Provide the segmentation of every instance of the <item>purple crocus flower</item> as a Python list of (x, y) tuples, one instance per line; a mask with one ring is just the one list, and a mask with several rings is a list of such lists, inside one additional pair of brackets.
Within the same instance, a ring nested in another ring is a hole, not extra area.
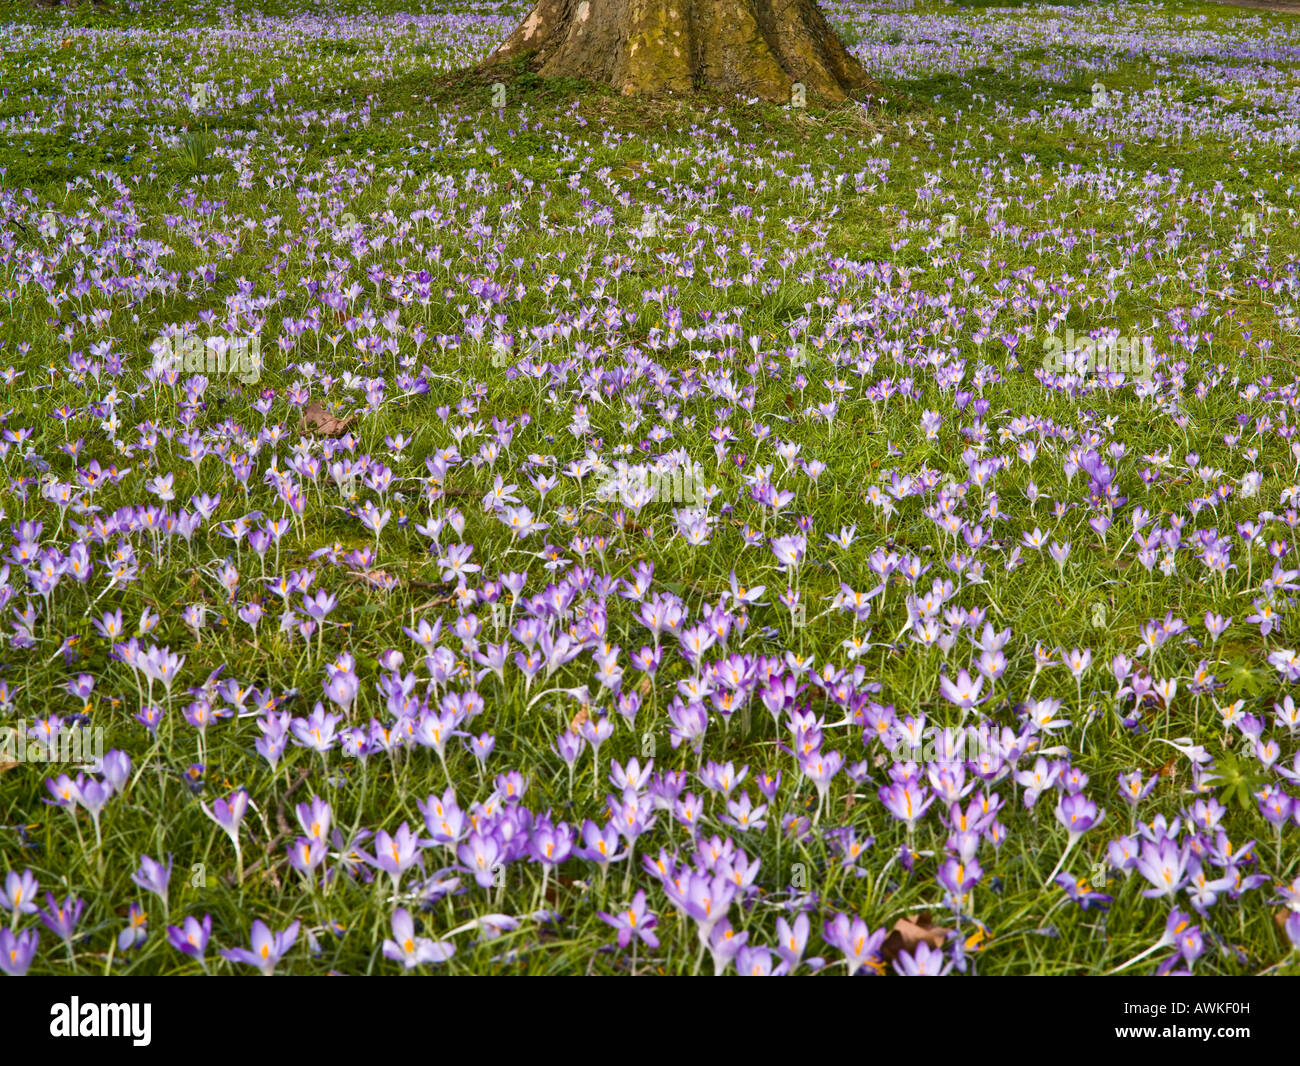
[(906, 823), (909, 833), (913, 831), (917, 822), (926, 812), (934, 801), (934, 796), (915, 778), (910, 778), (903, 782), (895, 782), (881, 788), (878, 793), (881, 800), (894, 817)]
[(309, 597), (304, 594), (302, 598), (302, 607), (309, 617), (319, 622), (324, 620), (332, 611), (337, 603), (337, 598), (325, 590), (321, 589)]
[(220, 951), (221, 956), (230, 961), (258, 967), (264, 975), (269, 976), (296, 940), (300, 923), (296, 920), (281, 932), (273, 933), (262, 920), (257, 919), (253, 922), (251, 934), (251, 950), (243, 948), (224, 949)]
[(332, 818), (332, 812), (329, 804), (318, 796), (313, 796), (311, 803), (300, 803), (296, 808), (297, 817), (304, 832), (313, 840), (324, 841), (328, 839)]
[(1135, 863), (1135, 867), (1154, 887), (1143, 892), (1147, 898), (1172, 897), (1186, 884), (1190, 876), (1200, 869), (1200, 860), (1192, 855), (1190, 844), (1184, 844), (1180, 847), (1173, 838), (1163, 837), (1158, 841), (1144, 840), (1141, 852)]
[(201, 923), (192, 916), (187, 916), (182, 926), (168, 925), (167, 933), (170, 944), (178, 951), (195, 959), (202, 965), (211, 933), (212, 921), (210, 913), (205, 915)]
[(568, 859), (572, 851), (574, 836), (573, 828), (567, 822), (552, 824), (547, 820), (539, 820), (531, 833), (528, 846), (530, 858), (548, 868), (557, 867)]
[(913, 952), (901, 951), (892, 964), (897, 974), (904, 976), (947, 976), (954, 965), (953, 960), (947, 960), (942, 949), (934, 949), (927, 942), (923, 941), (918, 944)]
[(236, 853), (237, 879), (238, 884), (243, 884), (242, 851), (239, 834), (240, 826), (250, 800), (249, 795), (245, 789), (240, 789), (227, 798), (215, 800), (211, 809), (202, 805), (205, 814), (221, 827), (233, 844)]
[(119, 935), (117, 943), (119, 950), (124, 952), (133, 948), (144, 942), (147, 938), (147, 912), (137, 903), (131, 903), (129, 910), (127, 925)]
[(327, 713), (321, 703), (314, 704), (313, 712), (305, 719), (293, 719), (290, 728), (294, 738), (299, 745), (310, 748), (322, 754), (332, 749), (336, 741), (336, 728), (342, 720), (343, 715)]
[(603, 829), (590, 820), (585, 820), (581, 832), (583, 845), (574, 848), (574, 854), (581, 858), (596, 862), (604, 872), (608, 867), (609, 863), (627, 858), (627, 851), (619, 852), (618, 848), (621, 838), (617, 827), (611, 822), (607, 822)]
[(465, 842), (458, 846), (457, 855), (460, 861), (474, 876), (477, 883), (485, 889), (493, 887), (503, 866), (501, 857), (502, 853), (501, 842), (494, 833), (477, 830), (471, 832)]
[(334, 672), (330, 678), (322, 683), (324, 693), (330, 701), (345, 711), (350, 707), (355, 700), (360, 688), (360, 681), (354, 672), (348, 670)]
[(973, 680), (965, 669), (958, 671), (956, 683), (945, 676), (940, 678), (940, 690), (945, 699), (959, 707), (964, 713), (981, 704), (980, 694), (984, 681), (982, 676)]
[(1055, 883), (1064, 889), (1069, 899), (1078, 904), (1084, 911), (1096, 908), (1105, 912), (1113, 901), (1113, 897), (1090, 888), (1086, 881), (1076, 879), (1067, 873), (1061, 873), (1054, 879)]
[(886, 937), (886, 932), (883, 928), (872, 932), (863, 919), (840, 913), (825, 924), (824, 935), (827, 943), (844, 953), (850, 976), (855, 975), (864, 965), (872, 975), (883, 973), (883, 962), (879, 953)]
[(169, 855), (166, 867), (146, 855), (142, 855), (140, 868), (132, 876), (132, 880), (137, 886), (158, 896), (166, 909), (168, 901), (168, 886), (172, 868), (172, 861)]
[(39, 911), (39, 918), (50, 930), (70, 945), (76, 933), (76, 928), (85, 906), (84, 900), (69, 895), (60, 905), (52, 893), (46, 892), (46, 899), (49, 910)]
[(830, 782), (843, 766), (844, 758), (838, 751), (815, 751), (800, 760), (799, 765), (802, 772), (815, 784), (819, 797), (819, 810), (829, 790)]
[(93, 823), (98, 827), (101, 811), (113, 794), (113, 787), (106, 781), (102, 782), (91, 779), (83, 782), (79, 781), (80, 789), (79, 803), (90, 815)]
[(1159, 774), (1154, 774), (1144, 782), (1141, 772), (1136, 770), (1126, 774), (1119, 775), (1118, 779), (1124, 799), (1135, 807), (1143, 799), (1151, 793), (1159, 779)]
[(420, 859), (420, 849), (424, 842), (411, 830), (407, 822), (403, 822), (392, 836), (382, 829), (375, 834), (374, 855), (369, 861), (371, 865), (388, 873), (392, 879), (395, 893), (399, 890), (402, 874)]
[(130, 757), (123, 751), (112, 749), (105, 755), (99, 768), (103, 775), (105, 781), (114, 792), (120, 794), (129, 780), (131, 765)]
[(783, 963), (774, 969), (771, 951), (765, 947), (745, 945), (737, 952), (735, 962), (737, 974), (741, 976), (780, 976), (786, 971)]
[(10, 928), (0, 928), (0, 971), (10, 976), (21, 976), (25, 975), (35, 955), (39, 942), (39, 933), (34, 929), (29, 929), (17, 934)]
[(140, 711), (135, 715), (135, 720), (144, 725), (151, 735), (155, 735), (165, 713), (163, 708), (152, 704), (142, 706)]
[(807, 913), (800, 912), (796, 917), (792, 925), (783, 917), (779, 917), (776, 924), (778, 939), (777, 950), (788, 972), (793, 972), (799, 965), (805, 952), (810, 931), (810, 920)]
[(217, 798), (210, 809), (204, 804), (203, 808), (208, 817), (218, 824), (232, 841), (237, 842), (241, 823), (249, 804), (250, 796), (244, 788), (233, 793), (227, 798)]
[(736, 933), (724, 916), (713, 928), (707, 945), (714, 965), (714, 976), (720, 976), (746, 944), (749, 932)]
[(1283, 828), (1296, 812), (1296, 804), (1294, 798), (1274, 785), (1269, 785), (1255, 795), (1260, 813), (1278, 832)]
[(1065, 796), (1057, 805), (1055, 812), (1057, 818), (1066, 829), (1071, 843), (1105, 818), (1105, 809), (1099, 810), (1096, 804), (1079, 791)]
[(314, 872), (325, 859), (327, 855), (326, 846), (324, 840), (307, 837), (299, 837), (287, 850), (290, 864), (306, 876), (310, 882), (314, 880)]
[(659, 946), (658, 938), (652, 931), (657, 924), (657, 917), (647, 910), (645, 890), (638, 890), (628, 908), (612, 915), (602, 911), (598, 912), (599, 916), (605, 923), (618, 930), (618, 946), (624, 950), (634, 938), (638, 938), (652, 949)]
[(0, 893), (0, 905), (11, 912), (12, 916), (11, 924), (16, 927), (20, 914), (36, 914), (39, 883), (30, 869), (26, 869), (20, 874), (16, 871), (10, 871), (6, 876), (3, 890)]
[(1294, 950), (1300, 951), (1300, 911), (1293, 910), (1288, 912), (1285, 924), (1285, 931), (1287, 936), (1291, 943)]
[(383, 954), (388, 959), (401, 962), (407, 970), (423, 964), (446, 962), (455, 952), (454, 944), (446, 941), (436, 942), (429, 938), (415, 936), (413, 919), (405, 908), (397, 908), (392, 919), (393, 939), (383, 941)]
[(983, 875), (982, 869), (976, 860), (965, 861), (955, 856), (950, 856), (941, 865), (936, 875), (937, 880), (955, 897), (960, 900), (976, 886)]
[(81, 781), (74, 781), (65, 774), (61, 774), (56, 777), (46, 781), (46, 787), (54, 798), (43, 802), (63, 807), (71, 812), (75, 812), (75, 806), (81, 802)]

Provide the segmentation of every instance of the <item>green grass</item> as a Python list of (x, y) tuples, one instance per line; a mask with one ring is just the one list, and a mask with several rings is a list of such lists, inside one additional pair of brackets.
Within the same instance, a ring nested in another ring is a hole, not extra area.
[[(64, 442), (84, 440), (76, 465), (116, 463), (137, 473), (94, 497), (105, 512), (148, 499), (143, 481), (171, 471), (177, 501), (221, 492), (217, 522), (282, 509), (262, 476), (273, 453), (283, 469), (297, 440), (288, 359), (389, 379), (389, 397), (355, 423), (356, 451), (382, 457), (398, 432), (414, 442), (389, 464), (402, 479), (424, 477), (424, 457), (453, 443), (450, 426), (531, 416), (496, 466), (457, 467), (434, 505), (409, 488), (380, 500), (394, 512), (374, 564), (399, 580), (386, 594), (310, 555), (339, 541), (349, 550), (375, 544), (346, 497), (310, 486), (307, 516), (263, 562), (206, 526), (190, 544), (173, 539), (121, 590), (62, 584), (35, 626), (36, 649), (4, 648), (0, 667), (18, 716), (78, 710), (62, 686), (83, 671), (97, 678), (91, 715), (139, 773), (105, 811), (101, 850), (88, 820), (48, 806), (43, 768), (23, 765), (0, 776), (0, 848), (6, 869), (33, 868), (44, 888), (88, 900), (74, 954), (43, 929), (38, 972), (178, 973), (198, 969), (166, 945), (162, 908), (130, 883), (141, 854), (174, 859), (169, 916), (213, 914), (213, 948), (244, 944), (252, 917), (317, 929), (319, 957), (297, 945), (284, 971), (392, 972), (378, 949), (394, 909), (386, 877), (308, 890), (284, 861), (298, 803), (320, 794), (345, 830), (422, 824), (416, 803), (447, 784), (429, 751), (357, 761), (291, 747), (274, 773), (256, 753), (253, 721), (221, 722), (201, 740), (180, 716), (184, 690), (221, 666), (246, 685), (302, 693), (291, 709), (303, 715), (320, 696), (325, 664), (347, 650), (363, 682), (361, 721), (385, 716), (373, 684), (389, 647), (421, 663), (402, 626), (456, 614), (418, 523), (458, 506), (483, 575), (528, 567), (534, 594), (547, 574), (479, 503), (500, 472), (537, 500), (519, 466), (530, 453), (557, 454), (559, 464), (638, 440), (667, 417), (647, 399), (640, 429), (627, 433), (628, 403), (583, 393), (581, 355), (564, 380), (530, 379), (491, 364), (489, 337), (442, 352), (436, 336), (463, 332), (470, 282), (486, 275), (527, 290), (506, 306), (512, 334), (616, 305), (638, 320), (582, 337), (608, 360), (663, 326), (665, 301), (689, 328), (726, 311), (763, 339), (763, 367), (731, 370), (754, 404), (729, 418), (750, 461), (783, 469), (772, 442), (788, 438), (829, 467), (819, 480), (781, 475), (797, 498), (768, 533), (790, 533), (793, 515), (810, 515), (819, 544), (797, 578), (811, 624), (795, 629), (767, 549), (745, 547), (740, 527), (763, 521), (734, 463), (712, 465), (716, 398), (682, 400), (671, 444), (703, 459), (732, 511), (701, 550), (670, 539), (672, 511), (659, 505), (619, 525), (579, 482), (563, 478), (540, 509), (568, 559), (573, 535), (608, 535), (608, 557), (587, 563), (626, 578), (641, 558), (697, 612), (738, 581), (768, 587), (744, 647), (846, 665), (841, 642), (872, 630), (867, 673), (899, 711), (957, 725), (937, 678), (967, 665), (965, 636), (947, 659), (904, 642), (904, 590), (892, 582), (869, 624), (825, 609), (840, 586), (874, 587), (868, 556), (878, 545), (920, 555), (940, 577), (954, 545), (912, 501), (885, 526), (863, 495), (895, 470), (963, 475), (970, 420), (924, 367), (878, 372), (916, 377), (920, 400), (884, 403), (863, 396), (850, 343), (834, 361), (814, 348), (803, 374), (784, 355), (789, 329), (838, 338), (837, 308), (868, 309), (901, 341), (933, 308), (898, 332), (886, 318), (900, 284), (828, 282), (835, 258), (910, 267), (917, 288), (987, 311), (1001, 295), (1035, 298), (1024, 269), (1071, 290), (1067, 327), (1135, 332), (1208, 300), (1210, 345), (1191, 358), (1178, 402), (1141, 400), (1129, 388), (1076, 395), (1045, 390), (1033, 377), (1047, 316), (1005, 300), (999, 326), (1026, 329), (1014, 362), (996, 335), (977, 345), (973, 314), (941, 340), (968, 363), (1003, 375), (983, 388), (993, 443), (1014, 414), (1034, 413), (1080, 434), (1113, 418), (1127, 508), (1103, 540), (1077, 508), (1055, 519), (1052, 504), (1081, 498), (1080, 479), (1061, 470), (1068, 444), (997, 474), (1006, 545), (1037, 525), (1074, 546), (1064, 569), (1034, 551), (1013, 574), (992, 554), (984, 585), (966, 586), (960, 600), (1015, 636), (986, 714), (1007, 725), (1027, 691), (1061, 699), (1074, 724), (1063, 736), (1109, 819), (1080, 842), (1066, 868), (1083, 878), (1128, 824), (1116, 774), (1164, 771), (1141, 816), (1175, 818), (1192, 799), (1189, 763), (1156, 738), (1192, 737), (1217, 757), (1227, 752), (1213, 697), (1187, 690), (1200, 659), (1225, 678), (1239, 656), (1251, 712), (1265, 717), (1284, 691), (1264, 655), (1300, 640), (1293, 611), (1267, 639), (1243, 621), (1272, 561), (1259, 548), (1222, 582), (1184, 552), (1173, 577), (1140, 566), (1126, 541), (1132, 507), (1181, 514), (1204, 487), (1178, 464), (1189, 451), (1238, 479), (1249, 464), (1222, 440), (1241, 417), (1290, 411), (1237, 391), (1271, 373), (1274, 386), (1293, 380), (1300, 345), (1283, 309), (1296, 295), (1262, 290), (1251, 278), (1296, 276), (1295, 149), (1222, 133), (1278, 114), (1253, 83), (1229, 91), (1178, 54), (1157, 71), (1144, 57), (1032, 39), (1045, 5), (970, 1), (915, 10), (1025, 34), (967, 69), (934, 62), (911, 78), (882, 70), (884, 105), (798, 111), (705, 95), (687, 100), (631, 100), (580, 82), (509, 72), (503, 111), (490, 108), (493, 79), (452, 63), (453, 49), (426, 28), (394, 59), (382, 33), (255, 47), (192, 42), (177, 29), (215, 27), (214, 13), (39, 12), (0, 3), (0, 17), (45, 36), (12, 36), (0, 54), (0, 228), (19, 251), (52, 253), (59, 239), (38, 232), (45, 209), (94, 241), (109, 270), (108, 237), (162, 242), (158, 272), (176, 283), (106, 301), (78, 293), (71, 259), (56, 264), (57, 309), (11, 258), (0, 263), (0, 360), (26, 372), (11, 391), (5, 425), (33, 431), (5, 455), (4, 514), (61, 525), (53, 504), (14, 490), (29, 446), (71, 479)], [(756, 906), (731, 912), (736, 928), (769, 945), (778, 908), (803, 886), (817, 893), (812, 954), (840, 957), (816, 938), (833, 911), (860, 913), (874, 929), (924, 909), (947, 925), (933, 873), (947, 835), (932, 817), (917, 831), (915, 872), (898, 864), (906, 833), (875, 799), (886, 765), (856, 789), (838, 777), (821, 820), (875, 839), (855, 874), (823, 835), (797, 843), (775, 826), (818, 805), (760, 704), (750, 732), (712, 722), (703, 757), (787, 774), (767, 832), (733, 833), (713, 796), (706, 835), (730, 833), (761, 865)], [(986, 872), (962, 931), (990, 937), (971, 957), (980, 974), (1102, 973), (1149, 946), (1163, 931), (1168, 905), (1142, 898), (1144, 880), (1110, 871), (1111, 911), (1082, 911), (1042, 884), (1067, 844), (1047, 797), (1030, 813), (1003, 780), (1008, 843), (980, 856)], [(489, 711), (472, 725), (497, 737), (488, 776), (515, 767), (529, 776), (528, 805), (572, 822), (602, 818), (609, 762), (654, 753), (659, 769), (696, 770), (697, 756), (669, 745), (664, 707), (685, 665), (666, 666), (633, 730), (623, 724), (571, 782), (551, 745), (578, 708), (561, 690), (592, 682), (586, 658), (544, 682), (483, 680)], [(273, 302), (261, 340), (269, 365), (255, 387), (214, 379), (195, 425), (285, 426), (244, 488), (215, 457), (193, 470), (174, 442), (139, 445), (139, 426), (176, 426), (180, 395), (140, 383), (150, 344), (166, 327), (224, 317), (248, 283)], [(547, 892), (562, 921), (478, 942), (460, 935), (450, 973), (628, 972), (597, 912), (624, 904), (623, 871), (572, 860)], [(131, 675), (90, 623), (111, 605), (132, 625), (146, 607), (163, 615), (150, 639), (188, 656), (156, 745), (132, 718), (140, 701)], [(1205, 923), (1219, 939), (1197, 971), (1244, 975), (1291, 963), (1269, 885), (1214, 907)], [(1151, 711), (1140, 736), (1121, 726), (1107, 664), (1137, 647), (1140, 625), (1173, 610), (1199, 642), (1166, 644), (1153, 674), (1182, 679), (1170, 713)], [(1129, 101), (1152, 92), (1222, 126), (1183, 142), (1041, 115), (1061, 101), (1086, 111), (1101, 58), (1106, 89)], [(696, 966), (696, 932), (640, 870), (639, 855), (690, 847), (664, 811), (640, 847), (632, 885), (649, 890), (662, 945), (640, 969), (687, 974)], [(340, 599), (322, 643), (277, 632), (278, 604), (260, 581), (302, 566)], [(511, 864), (504, 889), (448, 897), (422, 914), (431, 937), (495, 911), (527, 916), (541, 886), (535, 864)], [(1118, 18), (1171, 39), (1193, 15), (1200, 30), (1266, 31), (1220, 5), (1175, 3), (1086, 12), (1101, 27)], [(66, 365), (107, 335), (127, 361), (118, 450), (86, 407), (111, 387)], [(320, 306), (297, 278), (326, 279), (326, 251), (364, 295), (281, 354), (282, 322)], [(1261, 496), (1201, 517), (1226, 529), (1275, 501), (1296, 475), (1289, 442), (1268, 433), (1258, 439)], [(1258, 812), (1234, 805), (1223, 822), (1234, 844), (1258, 838), (1259, 869), (1277, 883), (1295, 877), (1294, 826), (1278, 848)], [(252, 794), (239, 884), (233, 848), (200, 808), (241, 785)], [(22, 118), (63, 93), (63, 74), (85, 79), (94, 102), (54, 131)], [(430, 304), (402, 304), (367, 279), (371, 265), (434, 275)], [(908, 11), (878, 27), (867, 9), (844, 26), (846, 41), (909, 48)], [(1062, 667), (1035, 672), (1034, 645), (1091, 648), (1095, 664), (1079, 690)], [(215, 576), (227, 556), (241, 572), (239, 603), (263, 594), (269, 610), (255, 641)], [(215, 82), (224, 102), (199, 115), (156, 103), (200, 77)], [(151, 937), (132, 953), (111, 948), (132, 900), (148, 902)], [(774, 292), (743, 286), (743, 243), (784, 266)], [(464, 803), (489, 795), (471, 756), (453, 744), (449, 771)], [(354, 337), (383, 335), (382, 315), (401, 309), (400, 353), (359, 357)], [(1275, 207), (1252, 245), (1231, 253), (1234, 229), (1257, 194)], [(624, 601), (611, 608), (611, 640), (629, 654), (648, 640)], [(675, 375), (716, 372), (685, 341), (652, 357)], [(357, 256), (337, 236), (344, 212), (389, 244)], [(1078, 244), (1019, 242), (995, 230), (998, 217), (1026, 232), (1067, 231)], [(399, 396), (399, 358), (430, 371), (427, 395)], [(1137, 477), (1147, 454), (1169, 449), (1172, 472), (1148, 489)], [(848, 762), (876, 757), (851, 728), (827, 730)], [(836, 377), (853, 385), (830, 426), (814, 415)], [(365, 395), (315, 384), (310, 398), (356, 412)], [(83, 28), (122, 30), (110, 72)], [(645, 202), (672, 214), (667, 234), (637, 237)], [(1211, 647), (1200, 620), (1208, 609), (1235, 617), (1233, 630)], [(862, 540), (849, 551), (828, 550), (824, 535), (856, 523)], [(939, 438), (925, 441), (916, 426), (925, 408), (944, 414)], [(693, 257), (695, 276), (677, 277), (659, 251)], [(203, 603), (209, 623), (196, 637), (179, 613)], [(926, 249), (949, 212), (960, 235)], [(590, 432), (569, 433), (577, 402), (588, 408)], [(387, 0), (357, 15), (377, 20), (403, 9)], [(80, 319), (102, 305), (113, 313), (102, 331)], [(276, 390), (269, 417), (250, 406), (262, 389)], [(468, 396), (480, 401), (473, 414), (437, 414)], [(440, 223), (409, 223), (415, 210), (444, 211)], [(1294, 531), (1273, 522), (1267, 537), (1295, 545)], [(197, 792), (184, 777), (193, 762), (207, 764)], [(734, 280), (725, 291), (710, 283), (704, 263)], [(1221, 361), (1226, 382), (1196, 395)], [(1170, 252), (1162, 241), (1177, 226), (1187, 242)], [(1174, 174), (1185, 205), (1160, 194)], [(755, 422), (773, 429), (766, 445), (746, 431)], [(1123, 266), (1113, 299), (1104, 278)]]

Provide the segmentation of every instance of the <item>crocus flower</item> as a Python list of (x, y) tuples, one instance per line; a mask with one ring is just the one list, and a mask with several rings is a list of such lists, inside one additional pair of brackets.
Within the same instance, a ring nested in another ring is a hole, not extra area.
[(788, 972), (793, 972), (798, 966), (805, 952), (810, 930), (810, 919), (806, 913), (801, 912), (795, 918), (793, 926), (783, 917), (779, 917), (776, 924), (778, 940), (777, 949)]
[(230, 961), (258, 967), (264, 975), (269, 976), (296, 940), (300, 923), (296, 920), (281, 932), (273, 933), (262, 920), (257, 919), (253, 922), (251, 934), (251, 949), (240, 948), (224, 949), (220, 951), (221, 956)]
[(745, 945), (748, 938), (748, 931), (736, 933), (725, 916), (713, 927), (707, 944), (714, 966), (714, 976), (720, 976)]
[(844, 954), (850, 976), (854, 975), (865, 965), (869, 974), (883, 974), (883, 962), (879, 953), (886, 937), (886, 932), (883, 928), (872, 932), (863, 919), (838, 913), (832, 920), (826, 922), (824, 932), (825, 940)]
[(1273, 785), (1269, 785), (1263, 790), (1255, 794), (1259, 811), (1268, 822), (1278, 831), (1290, 821), (1296, 810), (1295, 800), (1288, 794)]
[(237, 883), (243, 884), (242, 851), (239, 834), (241, 823), (250, 801), (249, 793), (244, 789), (239, 789), (227, 798), (215, 800), (211, 810), (203, 803), (203, 812), (224, 831), (231, 841), (236, 852), (237, 868)]
[(328, 839), (332, 818), (332, 812), (329, 804), (318, 796), (313, 796), (311, 803), (301, 803), (296, 806), (296, 813), (300, 824), (304, 832), (313, 840), (324, 840)]
[(773, 969), (773, 960), (771, 951), (765, 947), (745, 945), (737, 953), (735, 963), (738, 976), (781, 976), (787, 971), (784, 962)]
[(913, 952), (901, 951), (895, 959), (893, 965), (896, 972), (904, 976), (947, 976), (955, 963), (947, 959), (942, 949), (934, 949), (926, 941), (921, 941)]
[(627, 857), (627, 851), (617, 851), (621, 839), (617, 826), (608, 821), (602, 829), (589, 819), (584, 822), (581, 832), (583, 844), (574, 848), (574, 853), (581, 858), (596, 862), (604, 872), (611, 862), (620, 861)]
[(1118, 778), (1121, 788), (1121, 793), (1127, 802), (1136, 807), (1138, 803), (1149, 795), (1159, 780), (1159, 774), (1153, 774), (1144, 782), (1140, 771), (1135, 770), (1127, 774), (1121, 774)]
[(832, 780), (842, 767), (844, 760), (842, 755), (835, 750), (825, 752), (814, 752), (799, 761), (801, 771), (813, 782), (817, 790), (819, 799), (817, 814), (814, 819), (814, 823), (818, 820)]
[(1170, 837), (1164, 837), (1157, 841), (1145, 841), (1134, 868), (1155, 887), (1142, 892), (1147, 898), (1172, 897), (1186, 884), (1190, 874), (1199, 869), (1201, 860), (1192, 855), (1190, 844), (1179, 845)]
[(423, 964), (444, 962), (451, 958), (456, 949), (451, 942), (436, 942), (429, 938), (415, 936), (413, 919), (405, 908), (397, 908), (392, 919), (393, 939), (384, 941), (382, 946), (384, 957), (394, 961), (400, 961), (407, 970)]
[(539, 821), (530, 835), (529, 844), (529, 856), (544, 867), (553, 868), (565, 862), (572, 852), (574, 836), (573, 828), (563, 821), (554, 825), (547, 821)]
[(878, 793), (879, 797), (891, 814), (896, 818), (905, 822), (910, 834), (915, 828), (916, 824), (934, 802), (934, 796), (914, 777), (902, 782), (895, 782), (881, 788)]
[(1293, 950), (1300, 951), (1300, 911), (1293, 910), (1288, 912), (1285, 924), (1285, 931), (1287, 936), (1291, 943)]
[(402, 874), (420, 859), (420, 848), (424, 843), (410, 828), (408, 822), (403, 822), (393, 836), (382, 829), (375, 834), (374, 856), (368, 860), (371, 865), (389, 874), (393, 881), (394, 893), (398, 892)]
[(43, 802), (63, 807), (71, 812), (75, 813), (75, 806), (81, 802), (81, 783), (70, 778), (65, 774), (61, 774), (56, 777), (46, 781), (46, 787), (54, 798)]
[(240, 825), (249, 805), (250, 797), (246, 789), (240, 789), (228, 797), (215, 800), (210, 810), (203, 804), (203, 809), (210, 819), (217, 823), (232, 841), (238, 841)]
[(76, 928), (85, 906), (84, 900), (69, 895), (62, 903), (58, 902), (52, 893), (46, 892), (46, 899), (49, 909), (37, 912), (43, 924), (70, 946), (76, 932)]
[(307, 837), (300, 837), (287, 848), (290, 864), (306, 876), (309, 882), (314, 882), (314, 872), (327, 856), (326, 846), (323, 840)]
[(1088, 910), (1096, 908), (1102, 911), (1107, 911), (1114, 897), (1096, 891), (1090, 888), (1085, 880), (1077, 880), (1067, 873), (1062, 873), (1055, 878), (1055, 883), (1062, 887), (1071, 901), (1078, 903), (1083, 910)]
[(124, 952), (139, 945), (147, 939), (147, 914), (138, 903), (131, 903), (129, 910), (127, 925), (119, 935), (117, 943), (119, 950)]
[(980, 694), (984, 681), (982, 676), (972, 679), (967, 671), (959, 670), (956, 683), (945, 676), (940, 678), (940, 691), (945, 698), (966, 713), (981, 703)]
[(1081, 792), (1074, 792), (1066, 795), (1058, 803), (1055, 809), (1056, 819), (1067, 829), (1068, 837), (1066, 848), (1056, 866), (1048, 877), (1047, 882), (1053, 881), (1063, 865), (1067, 857), (1081, 836), (1103, 819), (1105, 815), (1104, 809), (1099, 811), (1098, 806)]
[(638, 890), (629, 906), (615, 915), (600, 911), (599, 916), (605, 923), (618, 930), (618, 947), (625, 949), (634, 938), (638, 938), (651, 948), (657, 948), (659, 944), (658, 938), (652, 931), (657, 924), (657, 917), (647, 910), (645, 890)]
[(16, 927), (20, 914), (35, 914), (38, 908), (37, 899), (39, 884), (30, 869), (26, 869), (20, 874), (16, 871), (7, 872), (3, 889), (0, 893), (0, 905), (11, 912), (11, 924)]
[(173, 948), (195, 959), (203, 966), (204, 957), (211, 933), (212, 921), (210, 913), (205, 915), (201, 923), (191, 916), (187, 916), (182, 926), (168, 925), (167, 933), (169, 941)]
[(957, 903), (962, 903), (966, 895), (976, 886), (983, 876), (983, 870), (974, 859), (967, 860), (951, 855), (941, 864), (936, 876), (941, 885), (947, 889)]
[(332, 749), (336, 741), (336, 729), (344, 716), (326, 712), (322, 704), (316, 703), (311, 714), (305, 719), (293, 718), (290, 728), (295, 740), (299, 745), (313, 749), (322, 755)]
[(17, 934), (10, 928), (0, 928), (0, 971), (10, 976), (21, 976), (25, 975), (35, 955), (39, 942), (39, 933), (34, 929), (29, 929)]
[(131, 764), (130, 757), (123, 751), (114, 749), (106, 753), (99, 768), (106, 782), (114, 793), (120, 794), (126, 786), (130, 776)]
[(141, 888), (157, 894), (166, 909), (168, 902), (168, 885), (173, 864), (169, 855), (166, 867), (146, 855), (142, 855), (140, 868), (132, 876), (132, 881)]

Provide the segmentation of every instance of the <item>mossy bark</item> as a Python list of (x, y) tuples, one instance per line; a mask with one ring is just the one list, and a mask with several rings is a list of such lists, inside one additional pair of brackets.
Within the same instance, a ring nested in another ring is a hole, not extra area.
[(545, 76), (571, 76), (610, 85), (624, 93), (687, 93), (699, 87), (753, 95), (772, 102), (790, 102), (794, 84), (802, 84), (809, 96), (837, 102), (878, 91), (878, 87), (838, 39), (813, 0), (539, 0), (527, 17), (485, 61), (486, 67), (523, 58), (533, 70)]

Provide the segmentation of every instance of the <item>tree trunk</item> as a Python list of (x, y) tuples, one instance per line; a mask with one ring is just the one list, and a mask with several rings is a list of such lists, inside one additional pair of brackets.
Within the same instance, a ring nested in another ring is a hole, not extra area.
[(545, 76), (569, 76), (607, 84), (626, 94), (670, 92), (687, 93), (700, 87), (755, 96), (773, 102), (790, 103), (795, 86), (800, 83), (808, 96), (838, 102), (880, 89), (834, 34), (814, 0), (538, 0), (528, 17), (485, 61), (485, 67), (526, 57), (530, 68)]

